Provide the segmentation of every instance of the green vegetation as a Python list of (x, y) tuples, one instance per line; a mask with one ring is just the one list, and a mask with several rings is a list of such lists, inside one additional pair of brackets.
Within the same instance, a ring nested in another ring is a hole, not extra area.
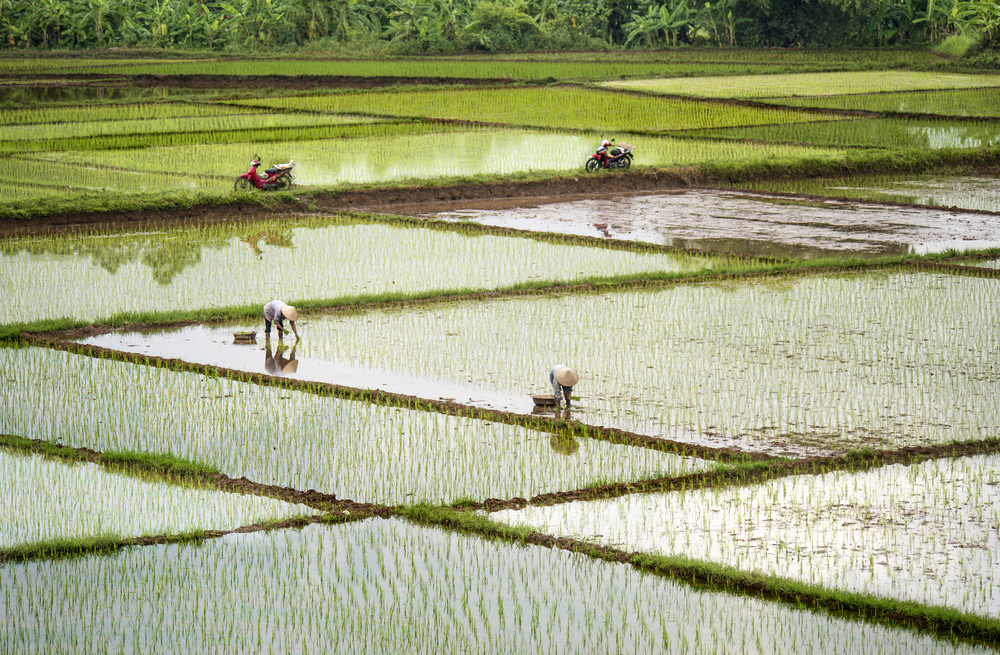
[(647, 47), (689, 45), (732, 46), (902, 46), (932, 43), (949, 35), (976, 34), (980, 43), (993, 47), (1000, 30), (1000, 18), (990, 0), (964, 0), (950, 4), (922, 4), (895, 0), (877, 3), (822, 0), (807, 7), (790, 0), (775, 0), (766, 4), (729, 1), (690, 6), (685, 2), (650, 0), (629, 5), (532, 0), (515, 4), (467, 0), (444, 3), (419, 3), (400, 0), (372, 0), (367, 4), (351, 3), (334, 8), (298, 0), (236, 6), (220, 0), (163, 4), (148, 0), (131, 3), (108, 0), (92, 8), (61, 1), (40, 7), (23, 0), (7, 0), (3, 8), (4, 48), (99, 48), (111, 46), (149, 46), (237, 51), (244, 50), (334, 49), (349, 52), (501, 52), (609, 48), (635, 44)]
[(873, 148), (922, 151), (944, 149), (957, 150), (961, 149), (972, 150), (1000, 146), (1000, 122), (954, 121), (901, 118), (887, 118), (871, 120), (848, 120), (809, 124), (808, 127), (793, 123), (778, 125), (691, 132), (693, 137), (711, 137), (741, 140), (761, 140), (775, 143), (806, 144), (819, 147), (836, 148)]
[(788, 97), (769, 99), (768, 102), (790, 106), (887, 113), (910, 114), (930, 114), (942, 116), (1000, 118), (1000, 88), (978, 88), (973, 89), (894, 93), (881, 93), (834, 96)]
[(406, 92), (347, 93), (269, 100), (257, 99), (244, 103), (256, 107), (287, 108), (322, 112), (377, 115), (495, 123), (510, 127), (545, 127), (595, 131), (660, 133), (695, 128), (794, 122), (820, 120), (814, 115), (791, 111), (752, 107), (735, 107), (681, 100), (668, 100), (632, 95), (613, 94), (597, 90), (568, 87), (553, 87), (542, 89), (526, 88), (504, 89), (474, 89)]
[(716, 77), (655, 79), (607, 82), (602, 85), (609, 88), (644, 91), (661, 94), (701, 97), (753, 99), (793, 96), (825, 96), (846, 94), (882, 93), (897, 91), (962, 89), (1000, 86), (1000, 78), (995, 75), (980, 75), (911, 71), (868, 71), (864, 72), (838, 72), (741, 76), (727, 77), (724, 81)]

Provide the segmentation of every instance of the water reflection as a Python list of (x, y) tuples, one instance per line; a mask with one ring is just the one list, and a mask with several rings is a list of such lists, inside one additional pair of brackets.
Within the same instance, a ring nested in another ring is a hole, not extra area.
[[(571, 435), (567, 434), (553, 433), (550, 438), (550, 446), (552, 450), (561, 455), (568, 456), (573, 456), (580, 448), (578, 441)], [(564, 418), (569, 419), (569, 409), (564, 411)]]
[(265, 341), (265, 346), (264, 350), (265, 354), (264, 369), (266, 373), (273, 376), (294, 375), (297, 371), (299, 362), (296, 358), (295, 352), (297, 343), (293, 344), (290, 348), (279, 339), (273, 348), (271, 338), (267, 337)]
[(246, 243), (259, 259), (263, 257), (263, 251), (261, 247), (261, 241), (266, 241), (268, 245), (276, 247), (293, 248), (292, 235), (290, 228), (282, 231), (270, 230), (260, 230), (239, 239), (241, 242)]
[(0, 256), (11, 256), (22, 252), (35, 256), (50, 256), (81, 259), (89, 258), (93, 264), (113, 275), (128, 264), (140, 263), (149, 269), (153, 280), (163, 286), (170, 286), (181, 273), (202, 263), (204, 255), (210, 251), (222, 252), (238, 241), (247, 244), (259, 260), (263, 257), (263, 243), (276, 248), (294, 249), (292, 228), (280, 230), (262, 227), (243, 236), (226, 226), (214, 226), (210, 228), (179, 228), (156, 233), (97, 235), (74, 235), (49, 238), (15, 239), (0, 244)]

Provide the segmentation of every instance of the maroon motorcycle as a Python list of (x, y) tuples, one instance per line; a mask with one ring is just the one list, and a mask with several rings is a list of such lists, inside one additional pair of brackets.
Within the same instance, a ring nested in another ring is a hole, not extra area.
[(293, 185), (292, 172), (295, 163), (291, 160), (286, 164), (280, 164), (265, 170), (265, 175), (261, 176), (257, 170), (261, 163), (259, 157), (255, 155), (247, 172), (239, 176), (235, 182), (234, 190), (247, 190), (252, 186), (260, 190), (283, 189), (289, 188)]
[(623, 142), (615, 144), (614, 140), (609, 141), (605, 139), (595, 153), (588, 158), (585, 167), (587, 172), (594, 172), (600, 169), (611, 169), (615, 168), (628, 169), (632, 164), (634, 146)]

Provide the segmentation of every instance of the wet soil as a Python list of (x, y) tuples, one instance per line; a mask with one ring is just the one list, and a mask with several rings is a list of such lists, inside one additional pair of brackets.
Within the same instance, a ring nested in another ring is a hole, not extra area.
[(964, 249), (1000, 247), (1000, 229), (997, 213), (862, 202), (804, 196), (697, 188), (664, 192), (641, 192), (624, 195), (605, 194), (576, 199), (541, 200), (529, 203), (515, 201), (453, 203), (449, 209), (421, 207), (406, 208), (397, 213), (415, 213), (419, 217), (478, 223), (495, 227), (578, 235), (607, 240), (630, 240), (689, 250), (775, 258), (815, 258), (850, 255), (855, 256), (937, 252), (949, 248)]
[(702, 175), (692, 169), (672, 169), (661, 171), (633, 171), (628, 173), (528, 181), (465, 183), (435, 186), (419, 186), (331, 191), (319, 191), (301, 195), (295, 201), (277, 201), (266, 207), (254, 204), (201, 205), (174, 209), (147, 209), (131, 211), (89, 212), (69, 212), (21, 220), (11, 219), (0, 221), (0, 237), (28, 234), (40, 235), (81, 229), (121, 230), (246, 221), (288, 215), (343, 212), (347, 211), (396, 214), (413, 213), (415, 208), (436, 207), (442, 211), (456, 203), (468, 201), (508, 203), (516, 199), (528, 204), (554, 199), (579, 198), (601, 195), (685, 188), (705, 182)]
[[(738, 189), (709, 186), (706, 176), (696, 169), (678, 168), (527, 181), (510, 181), (307, 192), (291, 200), (276, 201), (267, 206), (252, 204), (200, 205), (185, 208), (100, 212), (73, 212), (0, 221), (0, 237), (55, 234), (81, 230), (124, 231), (271, 219), (275, 217), (352, 212), (475, 221), (516, 231), (542, 230), (605, 239), (643, 241), (688, 249), (770, 257), (813, 257), (864, 253), (883, 254), (908, 252), (922, 244), (943, 243), (950, 247), (1000, 239), (998, 214), (989, 211), (928, 207), (904, 203), (868, 201), (859, 203), (804, 194), (754, 193)], [(801, 219), (801, 215), (822, 211), (818, 220)]]

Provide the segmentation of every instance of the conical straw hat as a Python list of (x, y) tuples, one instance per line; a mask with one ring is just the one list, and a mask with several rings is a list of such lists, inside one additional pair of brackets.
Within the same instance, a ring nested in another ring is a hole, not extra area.
[(281, 312), (284, 317), (293, 322), (297, 321), (298, 317), (298, 313), (295, 307), (287, 305), (282, 307)]
[(555, 375), (556, 380), (561, 386), (570, 387), (574, 386), (579, 380), (579, 374), (574, 369), (568, 368), (563, 368), (557, 371)]

